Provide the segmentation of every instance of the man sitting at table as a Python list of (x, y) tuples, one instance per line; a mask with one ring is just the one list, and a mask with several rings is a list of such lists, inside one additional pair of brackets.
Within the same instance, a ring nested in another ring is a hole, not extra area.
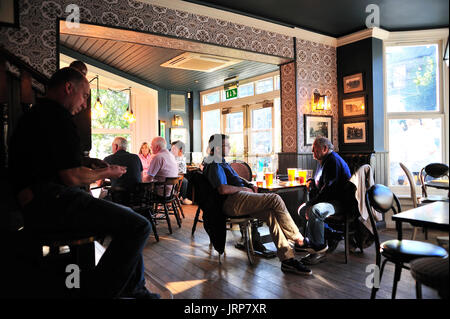
[(327, 245), (324, 238), (324, 222), (325, 218), (331, 215), (340, 213), (342, 205), (341, 199), (346, 197), (342, 192), (344, 188), (345, 182), (349, 180), (351, 176), (350, 170), (347, 164), (337, 153), (333, 151), (334, 147), (330, 141), (324, 137), (317, 137), (313, 143), (312, 150), (314, 159), (318, 161), (319, 165), (313, 180), (308, 180), (307, 185), (307, 189), (309, 192), (309, 201), (301, 205), (298, 210), (301, 221), (305, 226), (305, 236), (304, 245), (295, 247), (296, 251), (308, 251), (310, 254), (302, 258), (302, 262), (309, 265), (318, 263), (324, 261), (325, 253), (328, 249)]
[(281, 262), (281, 270), (303, 275), (312, 275), (311, 270), (306, 267), (299, 261), (294, 258), (294, 252), (289, 243), (290, 240), (298, 245), (303, 245), (303, 238), (291, 217), (283, 201), (279, 195), (271, 193), (257, 193), (257, 187), (244, 182), (225, 160), (230, 148), (229, 137), (223, 134), (213, 134), (209, 140), (209, 145), (210, 155), (204, 159), (205, 164), (204, 173), (213, 188), (221, 195), (226, 195), (222, 208), (224, 213), (229, 216), (236, 216), (249, 215), (256, 218), (259, 218), (266, 222), (269, 228), (272, 239), (277, 249), (277, 255)]
[(111, 190), (115, 195), (113, 199), (115, 201), (126, 205), (129, 201), (129, 195), (135, 191), (137, 183), (141, 182), (142, 173), (143, 167), (140, 159), (138, 155), (127, 152), (127, 140), (122, 137), (116, 137), (112, 143), (112, 150), (113, 154), (106, 157), (104, 161), (110, 164), (125, 166), (127, 169), (126, 173), (115, 179), (111, 179)]
[[(110, 202), (95, 198), (79, 187), (106, 178), (118, 178), (126, 172), (126, 168), (118, 165), (110, 165), (100, 160), (91, 159), (91, 167), (83, 166), (80, 149), (80, 139), (71, 117), (86, 108), (90, 90), (89, 83), (81, 73), (71, 68), (64, 68), (57, 71), (48, 82), (46, 98), (38, 101), (19, 121), (11, 139), (9, 164), (10, 180), (23, 214), (25, 229), (45, 234), (58, 233), (86, 232), (98, 235), (110, 235), (112, 240), (92, 272), (84, 271), (80, 272), (80, 288), (86, 297), (105, 298), (132, 297), (139, 298), (154, 298), (160, 295), (151, 294), (145, 287), (144, 269), (142, 251), (152, 228), (147, 220), (129, 208)], [(44, 154), (40, 156), (34, 156), (31, 162), (28, 154)]]
[[(161, 137), (154, 137), (151, 142), (151, 147), (152, 155), (151, 155), (149, 168), (146, 177), (144, 177), (143, 181), (150, 181), (155, 180), (160, 182), (164, 182), (167, 177), (178, 177), (178, 165), (173, 154), (169, 152), (167, 148), (167, 144), (165, 139)], [(170, 192), (170, 189), (165, 191)]]

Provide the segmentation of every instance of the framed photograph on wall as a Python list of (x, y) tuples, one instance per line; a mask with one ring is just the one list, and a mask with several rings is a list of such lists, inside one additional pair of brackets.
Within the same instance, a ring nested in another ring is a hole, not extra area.
[(186, 112), (186, 96), (184, 92), (178, 93), (180, 92), (169, 92), (169, 112)]
[(170, 143), (174, 142), (178, 140), (182, 141), (186, 146), (187, 143), (187, 138), (188, 140), (187, 133), (187, 129), (185, 128), (171, 128), (170, 131)]
[(305, 114), (304, 117), (305, 141), (305, 145), (312, 145), (316, 137), (320, 136), (327, 137), (331, 142), (332, 138), (332, 116), (318, 115), (309, 115)]
[(357, 97), (348, 99), (343, 99), (342, 105), (343, 114), (342, 112), (343, 117), (348, 117), (361, 116), (366, 115), (365, 96), (359, 96), (361, 97)]
[(159, 124), (159, 136), (165, 138), (165, 134), (166, 122), (161, 120), (158, 120)]
[(362, 73), (357, 73), (359, 74), (350, 75), (343, 78), (344, 93), (349, 93), (361, 91), (363, 90), (363, 78)]
[(13, 27), (19, 28), (19, 5), (18, 7), (19, 0), (1, 0), (0, 3), (0, 26), (4, 26)]
[(367, 143), (367, 123), (368, 122), (364, 121), (363, 122), (345, 123), (343, 124), (344, 144), (362, 144)]

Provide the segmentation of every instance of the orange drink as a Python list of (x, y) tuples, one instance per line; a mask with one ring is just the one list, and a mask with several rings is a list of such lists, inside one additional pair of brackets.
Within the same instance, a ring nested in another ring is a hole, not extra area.
[(267, 187), (271, 187), (273, 183), (273, 172), (267, 172), (263, 175), (265, 175), (266, 185)]
[(296, 173), (296, 168), (289, 168), (287, 169), (288, 173), (288, 180), (289, 182), (293, 182), (295, 181)]
[(307, 171), (305, 170), (298, 170), (299, 182), (302, 185), (306, 184)]
[(261, 187), (263, 187), (263, 181), (256, 181), (256, 186), (260, 188)]

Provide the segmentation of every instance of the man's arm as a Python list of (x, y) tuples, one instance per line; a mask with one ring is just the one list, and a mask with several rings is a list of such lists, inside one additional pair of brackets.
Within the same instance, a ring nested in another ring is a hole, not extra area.
[(84, 166), (93, 169), (104, 168), (109, 166), (109, 165), (106, 161), (95, 158), (85, 157), (83, 157), (82, 160), (82, 166)]
[(101, 180), (105, 178), (118, 178), (123, 175), (126, 171), (126, 167), (122, 166), (115, 165), (111, 165), (107, 167), (94, 170), (83, 166), (59, 171), (58, 173), (63, 183), (68, 186), (81, 186), (90, 184), (98, 180)]

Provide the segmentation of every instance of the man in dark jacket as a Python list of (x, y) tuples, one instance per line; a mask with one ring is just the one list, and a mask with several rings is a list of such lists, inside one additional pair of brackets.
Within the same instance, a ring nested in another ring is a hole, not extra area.
[(306, 226), (304, 244), (301, 246), (296, 246), (296, 251), (307, 251), (311, 253), (301, 260), (306, 264), (315, 264), (323, 261), (328, 247), (325, 242), (324, 235), (324, 222), (325, 218), (331, 215), (340, 213), (344, 196), (343, 191), (346, 182), (350, 179), (351, 175), (350, 170), (346, 162), (334, 151), (332, 143), (326, 137), (319, 137), (314, 140), (312, 150), (314, 159), (318, 161), (319, 165), (313, 180), (307, 181), (307, 188), (309, 192), (309, 201), (301, 205), (298, 210), (301, 219)]

